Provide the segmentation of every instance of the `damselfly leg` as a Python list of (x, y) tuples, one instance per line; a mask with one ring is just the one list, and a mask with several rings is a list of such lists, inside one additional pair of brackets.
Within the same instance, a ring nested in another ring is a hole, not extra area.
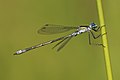
[(92, 45), (100, 45), (104, 47), (106, 47), (101, 43), (91, 43), (91, 39), (90, 34), (92, 34), (92, 37), (95, 39), (99, 38), (100, 37), (101, 37), (107, 33), (101, 34), (100, 34), (97, 36), (96, 37), (92, 31), (89, 31), (88, 34), (89, 44)]
[(105, 28), (105, 25), (104, 25), (100, 26), (98, 26), (98, 28), (93, 30), (96, 32), (100, 31), (104, 26)]

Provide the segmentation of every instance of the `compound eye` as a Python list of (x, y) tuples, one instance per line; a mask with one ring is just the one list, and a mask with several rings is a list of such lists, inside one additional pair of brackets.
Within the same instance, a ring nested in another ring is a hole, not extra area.
[(95, 26), (96, 24), (95, 23), (91, 23), (91, 26)]
[(91, 23), (91, 26), (92, 28), (96, 28), (97, 26), (95, 23)]

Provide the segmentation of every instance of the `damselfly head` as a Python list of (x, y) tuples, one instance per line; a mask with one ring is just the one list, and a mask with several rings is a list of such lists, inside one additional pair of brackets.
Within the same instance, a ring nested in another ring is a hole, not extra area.
[(93, 22), (88, 26), (92, 29), (93, 29), (97, 28), (97, 25)]

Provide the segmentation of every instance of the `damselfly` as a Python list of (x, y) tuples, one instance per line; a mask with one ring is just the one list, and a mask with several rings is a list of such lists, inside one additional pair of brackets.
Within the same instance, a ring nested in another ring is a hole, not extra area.
[[(72, 40), (70, 39), (78, 35), (83, 33), (88, 32), (89, 41), (88, 39), (90, 46), (92, 43), (91, 42), (90, 33), (94, 39), (96, 39), (104, 34), (100, 35), (102, 34), (97, 35), (99, 36), (95, 36), (93, 32), (98, 32), (101, 28), (101, 27), (96, 25), (95, 23), (92, 23), (88, 25), (83, 25), (75, 27), (58, 25), (48, 24), (44, 25), (41, 29), (38, 30), (38, 33), (43, 34), (52, 34), (64, 32), (74, 29), (76, 30), (73, 32), (73, 33), (66, 36), (61, 37), (56, 39), (45, 42), (34, 46), (30, 47), (20, 50), (19, 50), (13, 55), (18, 55), (34, 49), (47, 45), (58, 41), (61, 41), (57, 43), (53, 48), (54, 48), (59, 45), (60, 45), (58, 49), (56, 50), (59, 51), (70, 41), (68, 40)], [(97, 45), (101, 45), (104, 46), (102, 44), (94, 44)]]

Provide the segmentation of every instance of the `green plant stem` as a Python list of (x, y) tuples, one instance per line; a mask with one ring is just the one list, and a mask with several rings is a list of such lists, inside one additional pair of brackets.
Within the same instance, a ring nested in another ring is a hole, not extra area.
[[(113, 80), (112, 72), (111, 65), (109, 52), (108, 48), (107, 35), (103, 35), (102, 38), (103, 45), (105, 46), (104, 49), (104, 53), (105, 63), (107, 75), (107, 79), (109, 80)], [(103, 13), (102, 4), (101, 0), (97, 0), (98, 16), (99, 15), (100, 26), (104, 26), (103, 25), (105, 26), (101, 29), (101, 34), (102, 34), (106, 33), (105, 22), (104, 21), (104, 17)]]

